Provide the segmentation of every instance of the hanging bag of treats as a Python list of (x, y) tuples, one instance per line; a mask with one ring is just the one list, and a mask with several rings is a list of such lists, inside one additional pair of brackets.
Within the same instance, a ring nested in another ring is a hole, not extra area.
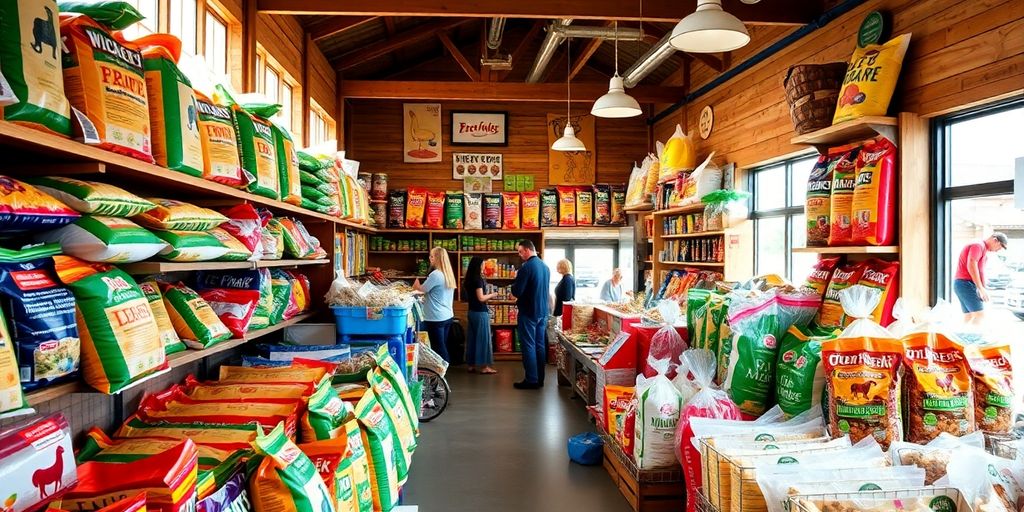
[(677, 123), (675, 132), (666, 143), (663, 151), (660, 156), (659, 181), (663, 182), (677, 177), (681, 172), (693, 170), (696, 166), (696, 155), (693, 140), (682, 129)]

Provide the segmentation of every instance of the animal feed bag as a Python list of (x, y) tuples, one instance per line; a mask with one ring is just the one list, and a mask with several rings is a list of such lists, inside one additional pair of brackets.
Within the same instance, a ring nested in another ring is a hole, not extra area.
[(33, 413), (34, 411), (29, 405), (23, 392), (20, 380), (18, 363), (15, 352), (15, 343), (9, 332), (6, 318), (0, 309), (0, 418), (4, 418)]
[(277, 200), (280, 194), (279, 185), (279, 178), (278, 157), (272, 123), (251, 113), (236, 105), (234, 109), (235, 130), (243, 169), (255, 178), (253, 182), (248, 185), (247, 190), (255, 194)]
[(223, 383), (254, 384), (261, 383), (301, 383), (317, 385), (328, 375), (332, 373), (336, 365), (314, 361), (295, 359), (290, 367), (268, 369), (248, 368), (244, 367), (223, 365), (220, 367), (219, 380)]
[(807, 247), (828, 246), (829, 235), (831, 224), (831, 191), (833, 175), (833, 169), (830, 156), (826, 154), (819, 156), (809, 175), (806, 186), (806, 197), (805, 202)]
[(17, 512), (40, 510), (53, 500), (59, 500), (62, 495), (75, 487), (77, 478), (70, 425), (63, 414), (57, 413), (52, 415), (24, 420), (5, 427), (0, 433), (0, 446), (5, 447), (0, 457), (0, 480), (4, 485), (4, 510)]
[(279, 424), (269, 434), (258, 436), (252, 444), (253, 448), (261, 458), (250, 479), (250, 494), (254, 512), (336, 512), (335, 501), (313, 462), (287, 437), (283, 425)]
[(239, 189), (248, 187), (255, 178), (250, 174), (243, 170), (239, 154), (239, 143), (232, 109), (216, 102), (203, 94), (196, 92), (196, 102), (201, 146), (203, 157), (203, 178)]
[(840, 257), (836, 256), (834, 257), (821, 257), (814, 265), (804, 284), (805, 288), (813, 289), (818, 295), (824, 297), (835, 268), (839, 265)]
[(172, 324), (179, 336), (186, 345), (194, 349), (204, 349), (230, 338), (232, 334), (220, 319), (209, 303), (191, 288), (179, 282), (175, 284), (161, 284), (161, 290), (166, 308)]
[(45, 176), (25, 179), (40, 190), (52, 196), (78, 212), (117, 217), (131, 217), (156, 208), (156, 204), (150, 201), (112, 185), (67, 177), (55, 176)]
[(67, 510), (82, 512), (97, 511), (112, 504), (116, 500), (142, 492), (146, 493), (147, 509), (159, 512), (190, 512), (194, 510), (198, 477), (198, 452), (194, 441), (185, 439), (169, 450), (131, 462), (108, 462), (90, 461), (78, 466), (78, 484), (62, 497), (58, 506)]
[(70, 105), (66, 96), (62, 66), (62, 43), (59, 26), (57, 2), (50, 0), (1, 0), (0, 5), (0, 19), (3, 23), (0, 33), (0, 70), (18, 99), (15, 103), (4, 106), (2, 119), (67, 137), (71, 135)]
[(312, 236), (301, 222), (292, 218), (282, 217), (273, 219), (269, 223), (275, 223), (281, 228), (284, 239), (284, 244), (286, 253), (298, 259), (314, 259), (326, 257), (326, 253), (322, 248), (318, 239)]
[(0, 231), (7, 233), (27, 231), (37, 231), (57, 228), (70, 223), (80, 216), (77, 212), (33, 186), (11, 178), (0, 176)]
[(61, 13), (78, 13), (88, 16), (97, 22), (113, 30), (123, 30), (145, 18), (131, 2), (127, 1), (101, 0), (58, 0), (57, 4)]
[(311, 301), (310, 288), (310, 283), (308, 277), (291, 270), (284, 271), (288, 276), (292, 284), (292, 300), (295, 304), (299, 313), (308, 312)]
[(248, 511), (251, 503), (247, 488), (247, 480), (245, 472), (239, 468), (233, 474), (210, 495), (200, 498), (196, 507), (196, 512), (227, 512), (231, 511), (244, 512)]
[(960, 438), (976, 430), (974, 383), (968, 362), (964, 354), (964, 346), (955, 339), (940, 332), (926, 328), (903, 337), (904, 378), (902, 403), (906, 413), (906, 425), (905, 440), (912, 443), (926, 444), (944, 432)]
[(91, 262), (114, 263), (132, 263), (147, 259), (168, 248), (168, 244), (151, 232), (124, 218), (85, 214), (72, 224), (35, 236), (37, 241), (48, 243), (58, 243), (63, 253)]
[[(0, 250), (0, 294), (3, 298), (4, 310), (9, 316), (13, 337), (5, 336), (4, 343), (16, 348), (18, 363), (13, 366), (11, 376), (16, 384), (20, 373), (20, 384), (27, 392), (51, 384), (77, 378), (79, 368), (81, 347), (78, 325), (75, 320), (75, 296), (57, 280), (52, 256), (59, 253), (59, 247), (51, 244), (38, 246), (19, 251)], [(15, 395), (7, 395), (10, 400)]]
[(261, 259), (274, 260), (279, 260), (283, 258), (285, 248), (283, 231), (279, 223), (273, 222), (269, 222), (262, 230), (261, 237), (261, 244), (263, 248)]
[(157, 164), (179, 172), (198, 177), (203, 176), (204, 166), (201, 137), (195, 95), (190, 81), (177, 66), (181, 51), (181, 41), (171, 34), (150, 34), (134, 41), (142, 50), (143, 63), (148, 94), (153, 144), (153, 155)]
[(165, 260), (177, 262), (194, 262), (215, 260), (227, 254), (230, 250), (217, 237), (210, 233), (200, 231), (154, 230), (154, 235), (165, 242), (166, 246), (158, 253)]
[(294, 403), (310, 396), (315, 390), (314, 384), (298, 382), (260, 383), (227, 383), (216, 381), (201, 382), (193, 375), (187, 375), (182, 386), (185, 395), (194, 401), (238, 401), (242, 402), (251, 401), (273, 403)]
[(965, 355), (970, 366), (975, 393), (974, 397), (976, 429), (987, 433), (998, 434), (1007, 434), (1013, 429), (1015, 404), (1014, 405), (1015, 387), (1011, 357), (1011, 346), (1005, 343), (994, 343), (983, 346), (969, 346), (965, 348)]
[[(857, 283), (881, 291), (881, 299), (872, 313), (872, 317), (875, 322), (883, 326), (889, 326), (893, 320), (892, 311), (899, 292), (898, 287), (898, 280), (899, 262), (876, 259), (872, 259), (863, 263), (863, 271)], [(848, 323), (848, 319), (843, 321)]]
[(249, 261), (252, 257), (252, 252), (240, 241), (223, 228), (218, 227), (209, 230), (209, 234), (215, 237), (228, 251), (223, 255), (217, 258), (220, 261)]
[(845, 75), (832, 124), (838, 124), (842, 122), (867, 116), (882, 116), (886, 115), (902, 66), (902, 62), (910, 42), (911, 34), (902, 34), (881, 45), (871, 44), (856, 48), (852, 56)]
[(410, 423), (412, 430), (418, 434), (419, 430), (419, 407), (415, 406), (412, 395), (407, 381), (403, 373), (395, 360), (385, 346), (381, 346), (376, 352), (375, 359), (378, 370), (385, 379), (388, 380), (401, 399), (406, 409), (406, 417)]
[(302, 197), (301, 192), (301, 185), (299, 175), (299, 165), (294, 140), (287, 129), (273, 122), (272, 125), (277, 155), (277, 162), (279, 178), (280, 200), (295, 205), (300, 205)]
[(329, 494), (334, 504), (336, 512), (359, 512), (352, 485), (351, 466), (351, 458), (347, 456), (349, 451), (346, 438), (308, 442), (304, 442), (298, 445), (302, 452), (310, 459), (327, 486)]
[(292, 291), (293, 283), (289, 276), (285, 271), (276, 268), (271, 270), (271, 280), (273, 304), (270, 314), (270, 319), (271, 325), (275, 325), (283, 321), (293, 317), (299, 313), (298, 305), (295, 303)]
[(674, 439), (680, 411), (683, 405), (679, 391), (665, 375), (657, 375), (649, 379), (638, 377), (636, 392), (638, 404), (636, 415), (638, 424), (635, 428), (633, 454), (639, 469), (648, 469), (669, 467), (678, 464), (674, 451)]
[(82, 364), (85, 382), (105, 393), (115, 393), (130, 384), (157, 371), (167, 368), (166, 358), (158, 327), (145, 295), (131, 276), (119, 269), (105, 264), (89, 263), (71, 256), (55, 256), (56, 271), (60, 280), (71, 289), (77, 304), (76, 317), (82, 344)]
[(272, 279), (269, 269), (264, 268), (254, 271), (259, 273), (258, 283), (259, 298), (248, 329), (262, 329), (270, 326), (270, 316), (273, 305)]
[(895, 211), (896, 147), (884, 137), (865, 143), (858, 155), (856, 166), (856, 181), (852, 205), (853, 215), (852, 240), (853, 245), (891, 245), (895, 238)]
[(385, 511), (391, 510), (398, 502), (399, 481), (398, 468), (399, 461), (404, 465), (404, 458), (396, 452), (402, 448), (396, 446), (394, 429), (386, 412), (374, 393), (365, 393), (356, 406), (356, 415), (359, 421), (362, 440), (369, 456), (367, 460), (370, 479), (373, 509)]
[(230, 401), (212, 402), (199, 402), (189, 399), (179, 387), (175, 386), (159, 393), (147, 395), (140, 403), (134, 417), (146, 423), (157, 425), (161, 424), (231, 426), (251, 425), (257, 432), (270, 429), (269, 425), (283, 424), (288, 435), (293, 437), (295, 433), (298, 411), (303, 402), (277, 403)]
[[(141, 438), (113, 439), (108, 436), (98, 427), (92, 427), (86, 433), (85, 438), (76, 455), (76, 460), (79, 464), (90, 461), (109, 462), (131, 462), (151, 456), (176, 447), (181, 441), (176, 439), (152, 438)], [(199, 469), (216, 467), (233, 456), (233, 451), (216, 448), (197, 444)]]
[(157, 207), (132, 218), (139, 224), (151, 229), (197, 231), (206, 231), (227, 222), (228, 218), (218, 212), (177, 200), (154, 198), (149, 198)]
[(832, 273), (825, 292), (822, 298), (822, 305), (816, 318), (816, 324), (821, 327), (828, 328), (842, 328), (847, 324), (842, 306), (840, 302), (840, 292), (859, 283), (864, 270), (864, 263), (850, 263), (837, 266)]
[(70, 14), (60, 16), (61, 36), (68, 51), (63, 58), (65, 91), (72, 106), (84, 115), (85, 119), (79, 119), (85, 140), (96, 140), (98, 147), (154, 164), (149, 104), (142, 54), (134, 43), (119, 41), (101, 25), (85, 15)]
[(825, 342), (822, 346), (822, 356), (826, 379), (826, 393), (830, 400), (827, 420), (830, 433), (834, 437), (849, 435), (852, 443), (858, 442), (866, 437), (872, 437), (886, 450), (890, 442), (902, 440), (902, 430), (899, 399), (902, 345), (897, 339), (859, 337), (854, 338), (841, 338)]
[(832, 176), (829, 205), (829, 216), (830, 226), (828, 236), (828, 246), (850, 245), (852, 241), (853, 194), (856, 188), (856, 161), (861, 147), (854, 145), (850, 145), (831, 149), (829, 153)]
[(300, 435), (303, 442), (320, 441), (345, 437), (344, 424), (354, 418), (354, 411), (349, 403), (342, 400), (338, 394), (329, 383), (325, 382), (318, 386), (316, 390), (308, 399), (308, 407), (300, 422)]
[(833, 339), (839, 334), (838, 330), (815, 329), (799, 326), (791, 326), (782, 338), (779, 350), (779, 356), (776, 368), (775, 396), (779, 406), (787, 419), (819, 406), (824, 385), (824, 376), (821, 358), (821, 343)]
[(234, 451), (248, 449), (256, 434), (255, 426), (249, 425), (225, 426), (199, 424), (183, 425), (157, 424), (153, 425), (143, 422), (134, 416), (119, 427), (114, 437), (118, 439), (148, 439), (157, 438), (182, 440), (189, 439), (196, 443), (219, 449)]
[(345, 424), (345, 434), (348, 444), (352, 470), (354, 491), (359, 511), (373, 511), (373, 495), (369, 465), (359, 421), (354, 419)]
[(175, 329), (163, 300), (163, 296), (156, 281), (151, 280), (139, 282), (139, 287), (145, 295), (159, 330), (159, 337), (167, 355), (186, 350), (186, 345), (182, 342)]
[(262, 218), (251, 204), (246, 203), (233, 206), (222, 210), (222, 212), (229, 220), (219, 226), (230, 234), (244, 245), (246, 249), (252, 253), (251, 259), (255, 261), (261, 258), (263, 252), (262, 241), (262, 228), (270, 220)]
[(405, 484), (411, 463), (413, 454), (417, 446), (416, 439), (416, 434), (405, 408), (405, 404), (397, 391), (381, 373), (376, 371), (372, 371), (367, 374), (368, 383), (387, 414), (392, 426), (395, 439), (395, 446), (399, 451), (399, 455), (396, 459), (396, 467), (400, 486)]
[(237, 271), (199, 271), (196, 276), (196, 291), (209, 305), (235, 338), (242, 338), (251, 327), (260, 301), (260, 293), (259, 289), (261, 274), (258, 270), (239, 270)]

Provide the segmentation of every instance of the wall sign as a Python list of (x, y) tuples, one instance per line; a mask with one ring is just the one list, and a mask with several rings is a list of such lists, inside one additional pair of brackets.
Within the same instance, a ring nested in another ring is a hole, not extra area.
[(459, 180), (468, 177), (486, 177), (496, 180), (501, 180), (503, 175), (502, 160), (502, 154), (472, 153), (453, 153), (453, 179)]
[(549, 185), (593, 185), (596, 181), (596, 154), (595, 117), (591, 115), (574, 115), (567, 119), (575, 130), (576, 135), (585, 145), (588, 151), (557, 151), (550, 149), (551, 145), (562, 136), (567, 120), (566, 115), (548, 114), (547, 119), (549, 178)]
[(863, 48), (869, 45), (881, 43), (885, 38), (888, 27), (887, 19), (883, 13), (879, 11), (872, 11), (865, 16), (859, 28), (857, 35), (857, 42), (859, 47)]
[(471, 145), (504, 146), (508, 144), (507, 135), (508, 112), (459, 112), (451, 111), (451, 144), (456, 145)]
[(713, 129), (714, 119), (713, 110), (711, 106), (707, 105), (701, 111), (699, 119), (699, 133), (702, 139), (704, 140), (708, 139), (711, 134)]
[(407, 163), (442, 162), (442, 143), (441, 104), (405, 103), (403, 107), (403, 141), (403, 161)]

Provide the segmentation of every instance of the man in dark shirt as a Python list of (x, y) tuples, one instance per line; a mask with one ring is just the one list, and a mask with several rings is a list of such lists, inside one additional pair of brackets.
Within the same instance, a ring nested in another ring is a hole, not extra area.
[(518, 310), (518, 320), (517, 329), (520, 340), (525, 377), (523, 381), (514, 384), (515, 389), (536, 389), (543, 386), (546, 360), (546, 328), (549, 304), (549, 287), (550, 271), (537, 255), (535, 244), (528, 240), (521, 240), (518, 245), (518, 252), (524, 263), (518, 272), (512, 286), (512, 294), (516, 297)]

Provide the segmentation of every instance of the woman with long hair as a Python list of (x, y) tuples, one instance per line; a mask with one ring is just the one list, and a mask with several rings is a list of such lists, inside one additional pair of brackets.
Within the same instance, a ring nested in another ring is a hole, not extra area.
[(456, 284), (447, 251), (443, 248), (436, 247), (430, 251), (429, 256), (431, 271), (422, 285), (417, 278), (413, 284), (414, 290), (424, 294), (425, 298), (423, 307), (424, 325), (431, 343), (431, 348), (435, 351), (446, 361), (450, 361), (447, 346), (447, 337), (450, 325), (454, 316), (452, 307), (454, 291)]
[(475, 372), (478, 366), (481, 374), (494, 374), (498, 372), (493, 368), (493, 353), (491, 341), (491, 332), (490, 317), (487, 302), (495, 297), (497, 293), (486, 294), (487, 284), (481, 272), (483, 260), (480, 256), (474, 256), (469, 262), (463, 284), (463, 292), (468, 304), (468, 326), (466, 350), (466, 356), (469, 372)]

